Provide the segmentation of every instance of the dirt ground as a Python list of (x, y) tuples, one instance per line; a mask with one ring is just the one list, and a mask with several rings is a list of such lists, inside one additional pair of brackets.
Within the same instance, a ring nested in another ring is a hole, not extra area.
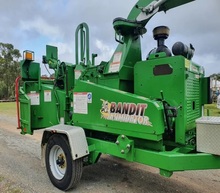
[[(81, 181), (77, 188), (69, 191), (73, 193), (140, 193), (161, 192), (170, 193), (174, 192), (183, 193), (216, 193), (220, 192), (220, 170), (194, 171), (177, 172), (170, 178), (166, 178), (159, 175), (159, 170), (154, 168), (139, 164), (129, 162), (106, 155), (103, 155), (97, 164), (85, 167)], [(40, 142), (42, 134), (42, 131), (38, 131), (32, 136), (29, 135), (25, 136), (19, 134), (19, 130), (16, 129), (16, 118), (0, 114), (0, 192), (5, 193), (43, 193), (41, 192), (55, 193), (62, 192), (51, 184), (47, 175), (45, 168), (41, 167), (40, 156)]]

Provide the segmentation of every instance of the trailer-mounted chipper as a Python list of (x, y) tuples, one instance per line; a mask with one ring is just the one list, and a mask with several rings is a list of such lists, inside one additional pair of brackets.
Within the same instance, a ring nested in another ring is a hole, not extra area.
[(54, 79), (46, 79), (40, 76), (40, 63), (34, 61), (34, 51), (24, 51), (23, 59), (20, 63), (22, 83), (19, 87), (19, 77), (16, 82), (16, 92), (18, 107), (18, 128), (21, 129), (21, 134), (33, 134), (35, 130), (44, 129), (41, 145), (42, 151), (42, 162), (46, 167), (49, 178), (56, 187), (62, 190), (67, 190), (75, 186), (81, 178), (83, 166), (96, 163), (102, 154), (109, 154), (132, 162), (136, 162), (159, 168), (161, 175), (170, 177), (174, 171), (216, 169), (220, 169), (220, 118), (203, 116), (203, 105), (210, 103), (210, 95), (209, 78), (204, 76), (204, 68), (192, 61), (195, 48), (191, 45), (187, 46), (181, 42), (175, 43), (171, 50), (164, 44), (169, 35), (169, 28), (165, 26), (159, 26), (153, 29), (153, 36), (157, 43), (157, 47), (149, 52), (144, 59), (142, 59), (140, 39), (147, 32), (145, 27), (150, 19), (158, 12), (168, 10), (192, 1), (193, 0), (139, 0), (135, 5), (126, 19), (117, 17), (113, 22), (115, 36), (118, 46), (109, 61), (102, 61), (99, 65), (95, 64), (96, 53), (90, 56), (89, 43), (89, 29), (87, 23), (82, 23), (77, 27), (75, 35), (75, 63), (60, 62), (57, 47), (47, 45), (46, 54), (43, 58), (43, 63), (47, 65), (54, 70)]

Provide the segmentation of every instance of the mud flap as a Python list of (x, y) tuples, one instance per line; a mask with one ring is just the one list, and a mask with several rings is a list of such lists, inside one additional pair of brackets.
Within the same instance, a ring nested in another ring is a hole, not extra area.
[(47, 143), (49, 139), (52, 135), (64, 135), (67, 137), (71, 150), (72, 155), (72, 159), (75, 160), (83, 157), (88, 155), (89, 153), (88, 145), (87, 142), (84, 130), (81, 127), (69, 125), (60, 124), (45, 129), (45, 131), (44, 131), (41, 143), (41, 164), (44, 168), (45, 164), (45, 151)]

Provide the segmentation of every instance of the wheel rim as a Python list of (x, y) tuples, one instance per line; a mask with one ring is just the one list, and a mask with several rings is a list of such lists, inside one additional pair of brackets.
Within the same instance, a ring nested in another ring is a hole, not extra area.
[(60, 146), (56, 145), (54, 145), (51, 149), (49, 155), (49, 163), (51, 171), (53, 175), (56, 179), (61, 180), (64, 176), (66, 172), (66, 158), (65, 154), (63, 150)]

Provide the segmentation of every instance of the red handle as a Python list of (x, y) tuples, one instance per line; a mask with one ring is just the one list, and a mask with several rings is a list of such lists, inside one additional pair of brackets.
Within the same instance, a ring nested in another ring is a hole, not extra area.
[(19, 80), (22, 78), (20, 76), (16, 78), (15, 83), (15, 96), (16, 100), (17, 112), (17, 119), (18, 125), (17, 129), (21, 129), (20, 119), (20, 115), (19, 102)]

